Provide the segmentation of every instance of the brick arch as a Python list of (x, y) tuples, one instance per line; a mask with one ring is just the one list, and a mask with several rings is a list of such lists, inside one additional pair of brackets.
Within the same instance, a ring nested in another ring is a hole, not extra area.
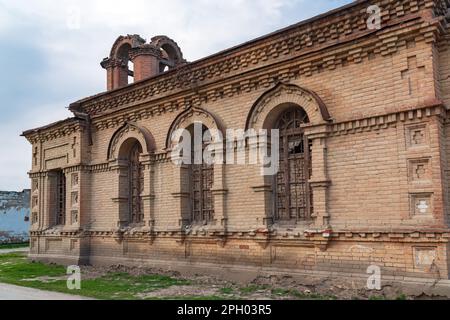
[(252, 107), (246, 122), (246, 130), (253, 129), (269, 129), (273, 121), (283, 110), (292, 105), (297, 105), (303, 108), (307, 114), (312, 125), (323, 124), (332, 120), (325, 104), (315, 92), (298, 86), (279, 83), (279, 84), (261, 96)]
[(110, 53), (110, 58), (120, 58), (119, 53), (120, 49), (124, 46), (129, 46), (130, 49), (145, 44), (145, 40), (143, 39), (138, 35), (128, 35), (126, 36), (122, 36), (118, 37), (113, 45), (111, 50)]
[(196, 107), (192, 107), (179, 114), (176, 118), (170, 127), (166, 140), (166, 148), (169, 149), (172, 147), (172, 136), (175, 131), (179, 129), (186, 129), (191, 125), (195, 123), (201, 123), (209, 129), (219, 130), (222, 134), (226, 133), (224, 127), (215, 115), (201, 108)]
[(155, 45), (158, 48), (163, 50), (168, 54), (168, 58), (174, 62), (175, 66), (185, 62), (181, 49), (175, 41), (171, 39), (166, 36), (156, 36), (151, 39), (151, 44)]
[(136, 140), (139, 142), (143, 150), (143, 154), (148, 154), (152, 153), (156, 150), (156, 146), (154, 138), (152, 134), (145, 128), (136, 124), (131, 122), (128, 122), (113, 134), (108, 149), (108, 160), (118, 160), (120, 156), (121, 149), (124, 144), (131, 139)]

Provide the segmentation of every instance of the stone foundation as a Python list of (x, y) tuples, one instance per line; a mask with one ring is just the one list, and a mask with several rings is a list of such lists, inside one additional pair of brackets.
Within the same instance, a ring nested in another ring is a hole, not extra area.
[(33, 240), (29, 258), (34, 260), (64, 264), (119, 265), (146, 266), (184, 272), (199, 273), (206, 272), (229, 278), (235, 276), (235, 270), (245, 271), (245, 276), (239, 272), (238, 278), (247, 278), (255, 275), (274, 272), (290, 274), (294, 273), (327, 276), (335, 276), (342, 275), (368, 277), (367, 271), (370, 266), (379, 266), (384, 279), (402, 279), (409, 278), (441, 280), (439, 279), (449, 279), (449, 269), (448, 244), (445, 239), (414, 241), (405, 238), (404, 242), (367, 239), (363, 242), (356, 239), (338, 239), (318, 241), (302, 239), (296, 240), (273, 240), (268, 244), (259, 240), (237, 239), (228, 239), (225, 244), (217, 242), (216, 238), (190, 238), (164, 237), (145, 240), (139, 239), (120, 240), (109, 237), (97, 237), (85, 238), (81, 246), (73, 249), (73, 242), (79, 243), (79, 239), (65, 238), (59, 241), (54, 238), (43, 237)]

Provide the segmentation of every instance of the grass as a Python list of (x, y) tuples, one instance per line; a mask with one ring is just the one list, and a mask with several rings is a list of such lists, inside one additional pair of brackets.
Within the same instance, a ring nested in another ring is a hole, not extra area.
[(401, 301), (407, 300), (407, 296), (405, 294), (401, 294), (395, 299)]
[(226, 288), (222, 288), (219, 290), (222, 294), (229, 295), (234, 294), (234, 289), (230, 287), (224, 287)]
[(78, 295), (100, 299), (126, 300), (137, 299), (145, 299), (138, 295), (148, 293), (173, 286), (190, 285), (190, 282), (186, 280), (175, 279), (167, 276), (157, 275), (150, 275), (134, 276), (123, 273), (108, 273), (107, 275), (94, 279), (82, 280), (81, 290), (72, 291), (67, 288), (66, 276), (66, 269), (61, 266), (29, 262), (22, 253), (12, 253), (8, 254), (0, 255), (0, 282), (16, 285), (51, 291)]
[(220, 296), (216, 296), (212, 295), (213, 296), (175, 296), (163, 297), (147, 299), (148, 300), (171, 300), (175, 301), (180, 300), (199, 301), (221, 301), (225, 300), (224, 298)]
[[(176, 286), (195, 286), (196, 284), (188, 280), (174, 278), (167, 276), (155, 274), (134, 276), (127, 273), (110, 272), (96, 278), (84, 279), (82, 274), (81, 290), (68, 290), (67, 285), (67, 279), (66, 268), (58, 265), (50, 265), (27, 260), (25, 253), (21, 252), (0, 254), (0, 283), (5, 283), (38, 289), (107, 300), (219, 300), (234, 299), (239, 300), (248, 298), (256, 293), (261, 293), (268, 297), (304, 300), (336, 300), (335, 296), (325, 296), (312, 293), (304, 293), (294, 289), (272, 288), (267, 285), (251, 285), (244, 287), (229, 286), (218, 289), (216, 294), (202, 296), (194, 295), (166, 296), (150, 295), (150, 293)], [(383, 297), (373, 296), (370, 300), (379, 300)], [(397, 299), (406, 299), (405, 295), (400, 295)]]
[(279, 296), (283, 296), (287, 297), (288, 296), (293, 297), (300, 300), (335, 300), (338, 298), (334, 296), (328, 296), (311, 293), (303, 293), (297, 290), (293, 289), (287, 289), (277, 288), (271, 290), (272, 295)]
[(191, 282), (184, 280), (178, 280), (170, 277), (158, 275), (132, 276), (127, 274), (117, 273), (115, 274), (109, 274), (103, 277), (90, 280), (86, 280), (82, 282), (82, 288), (78, 293), (82, 295), (103, 299), (119, 299), (123, 300), (134, 299), (138, 299), (140, 294), (147, 293), (174, 286), (189, 285)]
[[(374, 295), (369, 297), (369, 300), (389, 300), (386, 297), (377, 295)], [(408, 299), (407, 295), (403, 294), (400, 294), (394, 299), (400, 301), (408, 300)]]
[(263, 291), (268, 289), (270, 287), (266, 286), (250, 285), (249, 286), (241, 288), (240, 287), (240, 292), (245, 295), (253, 294), (254, 293), (258, 291)]
[(16, 249), (25, 248), (29, 247), (29, 243), (27, 242), (23, 243), (13, 244), (0, 244), (0, 250), (7, 249)]

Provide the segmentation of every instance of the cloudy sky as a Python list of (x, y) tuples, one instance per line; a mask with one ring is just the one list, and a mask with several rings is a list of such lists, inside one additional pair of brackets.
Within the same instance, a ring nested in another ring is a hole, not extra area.
[(0, 69), (3, 75), (0, 82), (0, 190), (21, 190), (29, 187), (27, 172), (31, 165), (31, 148), (26, 140), (19, 136), (22, 131), (69, 117), (70, 113), (65, 109), (70, 103), (84, 97), (104, 91), (105, 87), (105, 74), (98, 64), (107, 54), (118, 35), (139, 34), (146, 39), (162, 34), (167, 35), (177, 41), (189, 62), (351, 2), (351, 0), (180, 0), (77, 0), (0, 0)]

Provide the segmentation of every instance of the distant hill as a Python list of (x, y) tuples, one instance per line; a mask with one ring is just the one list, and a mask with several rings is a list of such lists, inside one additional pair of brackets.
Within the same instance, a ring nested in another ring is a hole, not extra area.
[(0, 191), (0, 243), (21, 242), (28, 241), (29, 220), (30, 210), (30, 190), (25, 190), (21, 192), (16, 192)]

